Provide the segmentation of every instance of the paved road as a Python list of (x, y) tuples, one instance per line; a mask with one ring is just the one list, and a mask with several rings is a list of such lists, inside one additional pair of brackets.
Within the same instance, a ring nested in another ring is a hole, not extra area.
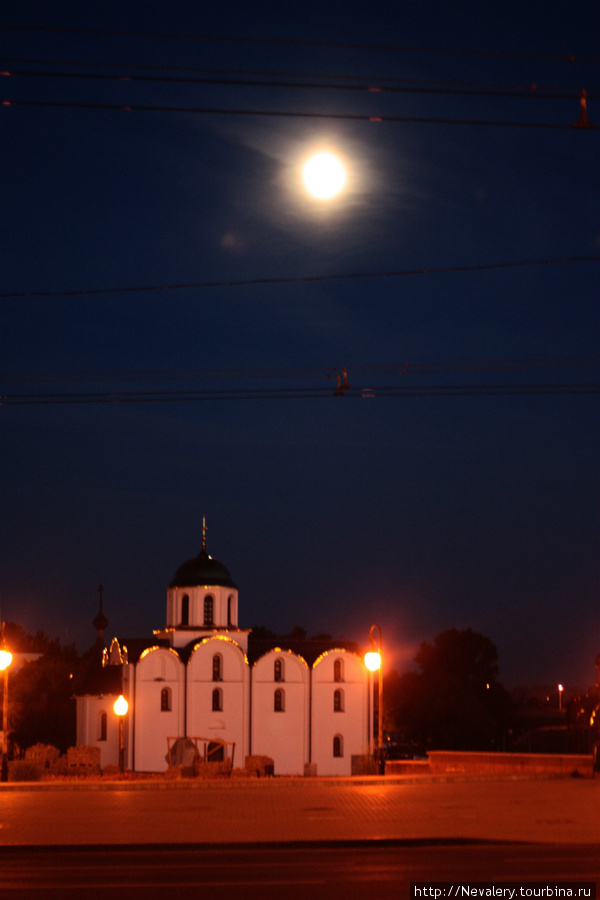
[(548, 844), (600, 844), (600, 779), (504, 780), (414, 783), (375, 778), (362, 780), (284, 779), (192, 783), (139, 785), (133, 789), (113, 784), (111, 790), (63, 786), (58, 790), (7, 784), (0, 792), (0, 846), (53, 846), (187, 844), (203, 845), (316, 841), (428, 840), (533, 841)]
[(365, 843), (345, 847), (307, 844), (290, 848), (216, 849), (209, 850), (160, 848), (132, 850), (128, 848), (104, 850), (76, 849), (16, 849), (0, 851), (3, 899), (74, 900), (83, 896), (88, 900), (110, 897), (114, 900), (130, 900), (168, 897), (257, 898), (268, 900), (307, 898), (318, 900), (361, 898), (375, 894), (379, 900), (409, 898), (410, 882), (450, 882), (460, 898), (467, 886), (493, 881), (500, 889), (508, 883), (558, 884), (596, 882), (600, 875), (600, 862), (597, 847), (565, 845), (491, 845), (414, 846)]

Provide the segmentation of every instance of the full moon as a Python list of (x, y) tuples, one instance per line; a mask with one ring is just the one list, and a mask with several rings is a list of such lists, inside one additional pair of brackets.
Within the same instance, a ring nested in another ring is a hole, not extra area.
[(332, 199), (342, 191), (346, 183), (346, 170), (341, 160), (331, 152), (323, 151), (314, 155), (304, 164), (302, 172), (304, 184), (307, 190), (315, 199), (324, 200)]

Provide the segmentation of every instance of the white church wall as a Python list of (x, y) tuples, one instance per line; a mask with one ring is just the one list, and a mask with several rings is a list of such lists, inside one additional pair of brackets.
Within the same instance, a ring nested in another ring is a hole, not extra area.
[(130, 723), (132, 737), (134, 741), (132, 764), (136, 771), (161, 772), (168, 768), (166, 757), (168, 749), (167, 737), (178, 737), (184, 735), (184, 668), (177, 654), (169, 648), (156, 647), (145, 650), (135, 668), (135, 676), (132, 690), (134, 723)]
[(100, 751), (100, 765), (103, 769), (106, 765), (118, 765), (119, 759), (119, 729), (118, 718), (114, 712), (113, 705), (118, 696), (109, 695), (93, 696), (86, 695), (76, 697), (76, 716), (77, 722), (76, 745), (98, 747)]
[(366, 672), (363, 661), (353, 653), (340, 649), (326, 652), (315, 662), (312, 673), (312, 762), (317, 764), (317, 775), (351, 775), (351, 756), (366, 753), (367, 741), (367, 685)]
[[(241, 647), (232, 639), (221, 635), (215, 635), (201, 641), (195, 648), (189, 660), (187, 670), (187, 736), (200, 737), (209, 741), (222, 740), (235, 744), (234, 767), (243, 767), (248, 748), (248, 725), (247, 716), (249, 689), (249, 671), (247, 659)], [(219, 660), (218, 672), (215, 668), (215, 656)], [(227, 756), (231, 755), (231, 748), (227, 747)]]
[[(309, 669), (305, 661), (291, 652), (275, 649), (262, 656), (254, 665), (252, 679), (252, 728), (251, 749), (253, 755), (265, 755), (273, 758), (275, 775), (304, 774), (304, 765), (308, 760), (309, 728), (308, 702), (309, 686)], [(282, 709), (276, 709), (275, 691), (280, 691), (281, 703)], [(281, 680), (277, 680), (276, 662), (280, 664), (280, 674)]]

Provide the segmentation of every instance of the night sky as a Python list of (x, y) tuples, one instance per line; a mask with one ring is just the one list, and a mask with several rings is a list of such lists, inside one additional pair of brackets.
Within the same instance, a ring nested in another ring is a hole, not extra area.
[[(1, 484), (0, 581), (2, 618), (88, 648), (102, 582), (109, 636), (144, 636), (165, 624), (167, 586), (179, 564), (200, 551), (202, 515), (208, 520), (207, 550), (227, 566), (240, 589), (240, 626), (264, 625), (281, 634), (297, 626), (366, 644), (370, 624), (381, 625), (389, 664), (403, 671), (421, 642), (450, 627), (476, 629), (496, 642), (502, 683), (591, 685), (600, 644), (600, 321), (598, 281), (600, 250), (600, 11), (597, 2), (228, 3), (176, 2), (5, 2), (3, 8), (1, 97)], [(312, 200), (301, 185), (300, 166), (313, 149), (336, 151), (347, 165), (347, 190), (331, 202)], [(587, 116), (597, 129), (569, 127), (581, 120), (580, 89), (587, 89)]]

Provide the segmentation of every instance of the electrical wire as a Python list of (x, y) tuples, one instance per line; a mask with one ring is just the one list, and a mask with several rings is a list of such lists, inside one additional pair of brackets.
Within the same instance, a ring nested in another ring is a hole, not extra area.
[(257, 389), (190, 391), (122, 392), (114, 391), (91, 393), (72, 393), (0, 395), (0, 406), (141, 403), (192, 402), (216, 400), (292, 400), (344, 398), (366, 399), (385, 398), (444, 397), (506, 396), (593, 395), (600, 394), (600, 382), (582, 383), (465, 385), (416, 385), (408, 387), (396, 385), (374, 387), (367, 385), (356, 388), (347, 387), (337, 388)]
[(107, 381), (113, 382), (152, 381), (235, 380), (242, 381), (308, 379), (335, 379), (340, 373), (347, 373), (350, 369), (353, 376), (376, 378), (398, 375), (449, 374), (500, 371), (526, 371), (544, 369), (558, 369), (600, 366), (600, 354), (595, 356), (523, 358), (429, 362), (407, 362), (369, 366), (351, 364), (344, 367), (264, 367), (242, 368), (145, 370), (123, 371), (74, 371), (8, 372), (0, 373), (0, 382), (74, 382)]
[(65, 290), (41, 290), (10, 292), (0, 292), (0, 299), (9, 299), (35, 297), (65, 297), (181, 290), (305, 283), (382, 278), (393, 278), (409, 276), (477, 272), (517, 268), (524, 268), (600, 261), (600, 255), (589, 255), (585, 256), (572, 256), (541, 260), (512, 261), (510, 262), (397, 270), (381, 272), (375, 271), (355, 273), (278, 277), (262, 277), (251, 279), (225, 280), (138, 286)]
[[(592, 368), (600, 366), (600, 356), (546, 358), (530, 360), (500, 360), (367, 366), (353, 366), (338, 368), (310, 367), (228, 370), (182, 370), (150, 372), (100, 373), (65, 372), (59, 373), (8, 373), (0, 376), (4, 384), (57, 383), (103, 381), (111, 386), (97, 390), (62, 390), (9, 393), (5, 388), (0, 397), (0, 406), (187, 402), (237, 400), (323, 399), (345, 397), (366, 399), (381, 398), (503, 396), (591, 395), (600, 393), (600, 381), (501, 383), (415, 383), (414, 378), (420, 379), (428, 374), (447, 375), (479, 374), (502, 370), (529, 371), (537, 369)], [(116, 388), (117, 383), (141, 381), (163, 382), (170, 381), (236, 381), (233, 387), (210, 386), (168, 389), (161, 387), (139, 390)], [(389, 378), (399, 374), (403, 383), (389, 383)], [(264, 381), (273, 382), (269, 387), (259, 386)], [(295, 386), (288, 383), (293, 380), (300, 383)]]
[(577, 129), (586, 130), (594, 130), (594, 126), (591, 122), (581, 120), (570, 123), (474, 119), (464, 119), (448, 117), (406, 116), (390, 115), (374, 115), (355, 113), (331, 113), (277, 110), (246, 109), (217, 107), (169, 106), (142, 104), (122, 104), (58, 101), (22, 100), (5, 98), (0, 100), (0, 107), (31, 107), (114, 111), (171, 113), (204, 115), (248, 116), (311, 119), (339, 121), (359, 121), (375, 123), (429, 124), (516, 128), (520, 129), (567, 130)]
[[(3, 56), (4, 63), (44, 65), (60, 65), (131, 70), (145, 70), (163, 72), (183, 72), (244, 77), (291, 78), (299, 79), (316, 78), (331, 80), (362, 82), (357, 89), (373, 84), (383, 84), (385, 90), (388, 85), (413, 86), (434, 86), (451, 90), (488, 90), (492, 92), (517, 92), (522, 95), (550, 92), (563, 96), (573, 96), (573, 87), (540, 85), (533, 83), (523, 84), (503, 83), (398, 77), (383, 75), (362, 75), (358, 74), (317, 72), (307, 71), (225, 68), (163, 65), (144, 63), (93, 61)], [(600, 89), (587, 89), (587, 96), (595, 96)], [(40, 75), (47, 74), (39, 71)]]
[[(50, 72), (13, 69), (0, 71), (0, 76), (7, 78), (17, 77), (108, 81), (112, 82), (174, 84), (235, 87), (275, 87), (289, 89), (329, 90), (392, 94), (401, 93), (472, 97), (490, 97), (510, 99), (554, 99), (571, 101), (580, 97), (581, 89), (572, 88), (556, 91), (539, 89), (535, 85), (525, 89), (460, 88), (388, 84), (375, 82), (340, 84), (309, 81), (259, 80), (255, 77), (234, 78), (166, 76), (146, 75), (126, 75), (99, 73), (54, 71)], [(600, 94), (594, 91), (586, 90), (587, 99), (596, 99)]]
[(384, 51), (497, 58), (558, 61), (570, 64), (577, 62), (596, 63), (600, 62), (600, 57), (576, 56), (572, 54), (555, 54), (512, 51), (497, 51), (415, 46), (406, 45), (297, 39), (240, 36), (228, 35), (190, 34), (176, 32), (165, 32), (130, 30), (76, 28), (72, 27), (40, 26), (7, 23), (0, 26), (4, 30), (70, 34), (81, 34), (101, 36), (172, 39), (192, 41), (268, 45), (287, 47), (293, 46), (348, 49), (353, 50)]

